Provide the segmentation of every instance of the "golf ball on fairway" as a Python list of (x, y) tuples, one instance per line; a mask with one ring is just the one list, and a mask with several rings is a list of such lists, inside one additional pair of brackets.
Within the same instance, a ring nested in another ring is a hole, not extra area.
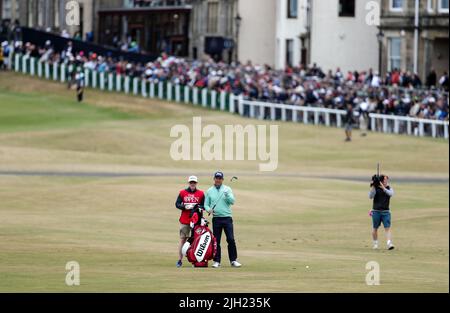
[(309, 269), (309, 266), (307, 264), (306, 268)]

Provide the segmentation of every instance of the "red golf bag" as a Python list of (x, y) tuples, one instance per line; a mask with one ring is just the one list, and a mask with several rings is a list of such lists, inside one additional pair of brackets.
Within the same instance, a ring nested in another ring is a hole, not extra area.
[(196, 267), (208, 267), (208, 261), (212, 260), (215, 257), (217, 249), (217, 244), (216, 239), (211, 231), (208, 227), (208, 223), (202, 216), (202, 212), (200, 208), (196, 208), (193, 212), (191, 216), (191, 227), (193, 227), (192, 235), (186, 244), (185, 249), (185, 254), (189, 262), (193, 264), (195, 268)]

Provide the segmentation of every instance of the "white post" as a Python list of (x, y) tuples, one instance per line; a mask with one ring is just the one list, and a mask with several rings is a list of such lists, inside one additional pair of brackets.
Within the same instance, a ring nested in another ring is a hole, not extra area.
[(235, 111), (235, 95), (232, 93), (230, 93), (229, 102), (230, 100), (229, 107), (229, 112), (234, 113)]
[(129, 76), (127, 76), (129, 75), (125, 76), (124, 81), (124, 90), (126, 94), (128, 94), (130, 90), (130, 81), (131, 81)]
[(254, 105), (250, 103), (249, 106), (249, 114), (250, 118), (254, 118), (255, 116), (255, 107)]
[(54, 62), (53, 65), (53, 80), (55, 80), (55, 82), (58, 78), (58, 66), (57, 62)]
[(387, 118), (384, 117), (383, 120), (383, 133), (388, 133), (388, 125)]
[(225, 110), (226, 106), (226, 93), (225, 91), (221, 91), (220, 96), (220, 110), (223, 111)]
[(419, 136), (422, 137), (424, 136), (424, 125), (423, 121), (420, 121), (419, 124)]
[(314, 124), (317, 125), (319, 124), (319, 113), (320, 112), (316, 111), (314, 113)]
[(286, 121), (287, 119), (286, 109), (284, 107), (280, 110), (282, 110), (282, 121)]
[(100, 89), (103, 90), (104, 90), (105, 86), (105, 74), (106, 73), (102, 72), (100, 74)]
[(238, 96), (238, 110), (240, 115), (243, 116), (244, 114), (244, 98), (242, 94)]
[(337, 127), (340, 128), (342, 127), (342, 115), (339, 113), (336, 114), (337, 122)]
[(173, 86), (171, 82), (168, 82), (167, 85), (167, 100), (172, 101), (172, 86)]
[(411, 120), (408, 120), (407, 123), (407, 134), (410, 135), (412, 134), (412, 124)]
[(293, 108), (292, 115), (292, 121), (296, 123), (297, 121), (298, 123), (298, 110), (294, 109)]
[(108, 89), (109, 91), (113, 91), (113, 75), (114, 74), (110, 73), (108, 75)]
[(66, 66), (63, 62), (60, 67), (60, 80), (63, 84), (66, 80)]
[(304, 124), (308, 124), (309, 123), (308, 118), (308, 113), (310, 113), (306, 110), (304, 110), (303, 113), (303, 122)]
[(272, 121), (276, 120), (276, 111), (274, 107), (272, 105), (270, 108), (270, 113), (271, 119)]
[(437, 137), (437, 128), (435, 123), (432, 123), (431, 127), (432, 129), (432, 137), (435, 138)]
[(43, 73), (43, 69), (42, 66), (43, 66), (41, 61), (38, 61), (37, 66), (38, 64), (38, 77), (42, 77)]
[(138, 77), (134, 77), (133, 80), (133, 95), (137, 95), (138, 93), (138, 86), (139, 82)]
[(328, 128), (330, 125), (330, 114), (329, 112), (325, 112), (325, 123)]
[(35, 58), (31, 58), (30, 61), (30, 72), (31, 76), (34, 76), (35, 74), (35, 62), (36, 62)]
[(158, 97), (159, 99), (163, 99), (164, 97), (164, 86), (163, 82), (159, 82), (158, 85)]
[(147, 82), (145, 78), (144, 77), (141, 81), (141, 91), (142, 97), (147, 97)]
[(449, 139), (449, 131), (448, 129), (449, 125), (444, 124), (444, 137), (445, 139)]
[(92, 86), (93, 88), (97, 88), (97, 80), (98, 72), (95, 70), (93, 70), (92, 73)]
[(202, 105), (203, 107), (207, 107), (207, 91), (209, 91), (205, 88), (203, 88), (201, 93), (201, 97)]
[(195, 87), (193, 89), (193, 103), (194, 105), (198, 105), (198, 89), (199, 88)]
[(189, 97), (190, 91), (190, 87), (186, 85), (184, 87), (184, 103), (188, 104), (190, 101)]
[(15, 59), (14, 68), (16, 72), (19, 72), (20, 68), (20, 57), (17, 53), (15, 56)]
[(181, 87), (178, 83), (175, 87), (175, 100), (176, 102), (180, 102), (181, 100)]
[(399, 134), (399, 120), (396, 118), (394, 121), (394, 132), (395, 134)]
[(122, 75), (118, 74), (116, 76), (116, 91), (119, 92), (121, 91), (121, 76)]
[(375, 117), (371, 116), (371, 130), (375, 132), (376, 130), (377, 132), (376, 125), (376, 121)]
[(9, 53), (8, 60), (8, 67), (7, 65), (8, 70), (11, 70), (12, 68), (12, 58), (14, 54), (14, 45), (11, 45), (11, 49)]
[(26, 73), (27, 63), (28, 56), (24, 56), (23, 58), (22, 56), (22, 72), (25, 73)]
[(260, 120), (264, 120), (265, 114), (265, 110), (266, 106), (261, 104), (259, 107), (259, 118)]
[(211, 93), (211, 108), (216, 109), (217, 105), (217, 92), (216, 90), (212, 90)]
[(50, 65), (47, 61), (45, 64), (45, 77), (46, 79), (50, 79)]
[(151, 80), (150, 87), (150, 98), (155, 98), (155, 86), (156, 86), (154, 82), (152, 81)]

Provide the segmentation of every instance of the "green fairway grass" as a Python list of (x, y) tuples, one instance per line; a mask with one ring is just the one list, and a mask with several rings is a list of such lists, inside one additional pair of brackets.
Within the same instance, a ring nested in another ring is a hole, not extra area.
[[(49, 292), (113, 291), (138, 292), (449, 292), (449, 195), (448, 191), (449, 149), (447, 140), (376, 134), (363, 138), (355, 131), (353, 143), (344, 143), (343, 131), (338, 129), (279, 122), (279, 167), (274, 173), (260, 173), (255, 161), (175, 162), (170, 158), (170, 128), (179, 123), (192, 127), (192, 116), (201, 116), (205, 124), (271, 124), (194, 106), (87, 89), (84, 104), (75, 102), (75, 92), (65, 85), (11, 73), (0, 72), (0, 174), (0, 234), (0, 292)], [(223, 265), (220, 269), (192, 269), (186, 260), (183, 268), (176, 269), (179, 212), (174, 206), (178, 191), (184, 187), (188, 174), (198, 174), (201, 188), (207, 189), (212, 181), (212, 172), (221, 168), (228, 177), (240, 176), (232, 186), (237, 199), (234, 209), (235, 231), (240, 262), (245, 266), (239, 269), (229, 268), (225, 238), (222, 239)], [(377, 161), (382, 163), (382, 171), (390, 175), (396, 194), (392, 201), (393, 235), (397, 250), (385, 251), (384, 231), (380, 230), (381, 250), (371, 250), (371, 221), (368, 214), (372, 202), (368, 199), (369, 178), (374, 174)], [(66, 262), (78, 261), (81, 269), (81, 286), (70, 287), (65, 285)], [(16, 173), (98, 173), (149, 174), (142, 177), (131, 177), (43, 175), (22, 176)], [(366, 286), (366, 262), (378, 261), (381, 271), (381, 286)]]

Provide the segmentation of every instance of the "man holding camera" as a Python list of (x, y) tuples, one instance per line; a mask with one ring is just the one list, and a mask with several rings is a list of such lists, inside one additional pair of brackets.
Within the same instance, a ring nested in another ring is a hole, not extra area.
[(394, 190), (389, 185), (389, 177), (385, 175), (376, 175), (372, 177), (371, 189), (369, 193), (369, 198), (373, 200), (373, 206), (372, 210), (370, 214), (372, 218), (373, 226), (372, 239), (373, 237), (373, 249), (378, 249), (378, 230), (382, 222), (385, 229), (387, 241), (387, 246), (388, 250), (392, 250), (395, 248), (392, 242), (391, 233), (391, 224), (390, 201), (394, 194)]

